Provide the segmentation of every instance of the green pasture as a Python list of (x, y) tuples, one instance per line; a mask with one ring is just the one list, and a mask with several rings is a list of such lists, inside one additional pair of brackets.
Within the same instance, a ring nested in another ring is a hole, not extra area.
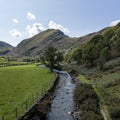
[(48, 69), (36, 67), (35, 65), (24, 65), (22, 66), (2, 67), (0, 69), (0, 120), (4, 115), (4, 119), (7, 120), (14, 120), (15, 118), (15, 111), (16, 107), (18, 110), (18, 114), (20, 114), (25, 111), (25, 104), (26, 100), (28, 101), (32, 101), (30, 102), (32, 105), (33, 99), (35, 102), (35, 99), (41, 95), (41, 91), (42, 91), (47, 88), (54, 78), (56, 76), (48, 70)]

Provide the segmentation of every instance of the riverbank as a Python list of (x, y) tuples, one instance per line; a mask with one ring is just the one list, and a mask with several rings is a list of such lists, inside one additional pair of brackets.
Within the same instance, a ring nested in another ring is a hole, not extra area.
[(53, 84), (52, 84), (50, 89), (45, 93), (47, 94), (45, 94), (37, 100), (35, 104), (22, 115), (17, 119), (20, 120), (46, 120), (46, 115), (50, 108), (51, 102), (54, 97), (54, 94), (53, 94), (59, 82), (59, 77), (57, 73), (56, 76), (54, 80), (53, 79)]
[(94, 89), (90, 83), (82, 76), (80, 77), (82, 78), (76, 78), (75, 80), (77, 84), (76, 88), (74, 92), (74, 100), (76, 108), (73, 114), (76, 116), (77, 120), (104, 120), (103, 116), (102, 116), (100, 108), (100, 102), (98, 97)]
[(73, 94), (75, 86), (75, 84), (72, 80), (71, 76), (66, 72), (62, 71), (63, 72), (59, 72), (59, 83), (56, 89), (54, 94), (55, 96), (51, 103), (51, 107), (50, 110), (47, 115), (47, 120), (74, 120), (73, 116), (72, 115), (73, 110), (74, 112), (74, 107)]
[[(70, 64), (64, 65), (65, 70), (71, 71), (71, 72), (76, 74), (78, 81), (84, 82), (84, 84), (90, 84), (94, 89), (94, 90), (98, 97), (100, 102), (100, 106), (101, 112), (104, 118), (104, 120), (119, 120), (120, 118), (120, 84), (120, 66), (117, 61), (116, 63), (114, 60), (112, 60), (104, 66), (105, 69), (101, 71), (96, 68), (86, 68), (86, 67), (81, 65), (79, 66), (74, 64)], [(86, 91), (86, 88), (83, 90)], [(83, 77), (83, 78), (81, 77), (82, 75)]]

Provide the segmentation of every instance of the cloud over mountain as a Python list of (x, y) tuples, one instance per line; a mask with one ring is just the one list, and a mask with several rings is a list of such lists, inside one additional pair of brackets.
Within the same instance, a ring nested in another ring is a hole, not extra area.
[(110, 24), (110, 26), (114, 26), (118, 24), (120, 21), (120, 20), (114, 20), (116, 21), (112, 21)]
[(22, 35), (22, 33), (15, 29), (9, 31), (11, 35), (11, 36), (16, 37), (21, 37)]
[(35, 23), (32, 25), (27, 25), (26, 30), (30, 37), (31, 37), (41, 32), (42, 31), (46, 30), (45, 29), (41, 23)]
[(58, 29), (66, 33), (69, 33), (69, 30), (61, 25), (62, 24), (57, 24), (57, 23), (51, 20), (48, 25), (49, 28), (52, 29)]

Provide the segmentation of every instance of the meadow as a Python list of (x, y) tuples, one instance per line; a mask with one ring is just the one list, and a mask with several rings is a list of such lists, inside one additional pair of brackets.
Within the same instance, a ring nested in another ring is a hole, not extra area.
[[(50, 86), (50, 84), (55, 77), (55, 75), (45, 68), (41, 68), (37, 67), (34, 65), (23, 65), (21, 66), (3, 67), (0, 68), (0, 120), (4, 115), (4, 120), (13, 120), (16, 118), (15, 109), (17, 109), (17, 114), (19, 115), (23, 113), (27, 108), (26, 107), (28, 107), (32, 105), (38, 97), (40, 97), (43, 91), (48, 89)], [(27, 106), (26, 105), (27, 103)]]

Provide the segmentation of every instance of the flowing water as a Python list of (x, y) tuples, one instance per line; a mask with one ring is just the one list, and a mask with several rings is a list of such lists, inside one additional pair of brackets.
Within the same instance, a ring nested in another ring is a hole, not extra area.
[(71, 114), (71, 113), (74, 109), (73, 94), (73, 90), (74, 92), (75, 85), (72, 81), (71, 77), (70, 76), (67, 72), (59, 72), (59, 75), (60, 79), (59, 83), (55, 92), (55, 97), (52, 102), (50, 111), (49, 112), (47, 115), (47, 120), (74, 120)]

